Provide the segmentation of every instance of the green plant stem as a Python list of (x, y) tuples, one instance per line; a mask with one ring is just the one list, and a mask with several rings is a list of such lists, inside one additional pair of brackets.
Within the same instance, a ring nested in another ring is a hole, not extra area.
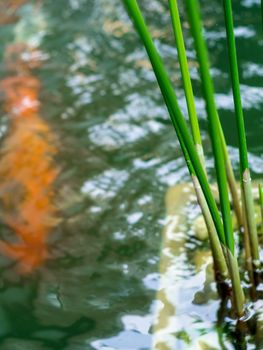
[(261, 234), (263, 234), (263, 191), (262, 186), (260, 183), (258, 188), (259, 190), (259, 202), (261, 213)]
[[(192, 86), (188, 65), (182, 30), (179, 12), (178, 7), (177, 0), (169, 0), (169, 4), (173, 28), (180, 66), (183, 82), (187, 105), (191, 128), (194, 142), (201, 161), (204, 169), (206, 172), (204, 154), (202, 145), (199, 125), (196, 110)], [(219, 122), (220, 132), (220, 136), (221, 136), (226, 165), (227, 177), (231, 194), (234, 209), (237, 219), (240, 230), (243, 226), (242, 221), (242, 213), (235, 179), (230, 159), (228, 153), (224, 136), (221, 125)]]
[(252, 186), (250, 174), (249, 169), (246, 169), (243, 174), (242, 179), (242, 188), (243, 196), (244, 200), (243, 200), (245, 211), (247, 223), (248, 231), (250, 242), (252, 259), (254, 267), (258, 267), (260, 264), (259, 255), (258, 242), (258, 238), (256, 224), (254, 207), (254, 203), (252, 190)]
[(247, 147), (244, 120), (241, 98), (239, 78), (237, 57), (234, 32), (234, 28), (232, 10), (232, 4), (231, 0), (223, 0), (224, 6), (225, 25), (226, 29), (227, 37), (228, 52), (230, 68), (232, 87), (234, 100), (235, 112), (238, 133), (239, 147), (240, 169), (241, 186), (244, 194), (244, 204), (250, 241), (253, 262), (255, 266), (259, 266), (259, 261), (258, 238), (257, 234), (252, 189), (251, 180), (248, 162)]
[(225, 255), (228, 257), (229, 271), (231, 277), (233, 296), (233, 302), (234, 308), (238, 317), (242, 317), (244, 314), (244, 307), (245, 299), (243, 291), (241, 287), (240, 277), (238, 264), (237, 259), (232, 253), (229, 249), (226, 248), (226, 250)]
[(189, 155), (190, 159), (203, 191), (205, 197), (221, 243), (225, 245), (225, 240), (224, 231), (221, 220), (214, 197), (213, 196), (204, 171), (190, 134), (183, 116), (178, 104), (176, 96), (169, 78), (161, 59), (155, 47), (136, 0), (123, 0), (126, 7), (143, 42), (154, 70), (158, 83), (166, 104), (174, 127), (178, 135), (181, 135), (185, 146)]
[(174, 33), (178, 56), (184, 88), (186, 99), (189, 117), (194, 143), (201, 146), (201, 138), (198, 120), (195, 105), (193, 91), (189, 72), (187, 59), (184, 42), (180, 19), (178, 7), (177, 0), (169, 0), (170, 11)]
[(192, 173), (192, 179), (197, 198), (199, 204), (206, 224), (209, 237), (210, 247), (211, 247), (212, 255), (214, 263), (215, 279), (219, 282), (223, 282), (228, 276), (228, 269), (222, 247), (217, 234), (215, 226), (206, 201), (203, 192), (196, 175)]
[[(226, 257), (224, 256), (224, 252), (223, 247), (220, 241), (208, 206), (201, 187), (192, 164), (180, 132), (179, 131), (177, 135), (188, 169), (192, 179), (193, 184), (196, 194), (198, 202), (202, 211), (203, 216), (208, 230), (209, 240), (214, 264), (215, 278), (217, 282), (222, 283), (227, 279), (228, 275), (228, 269), (226, 261)], [(169, 114), (171, 112), (168, 107)]]
[(227, 178), (230, 191), (231, 192), (232, 202), (234, 210), (237, 220), (240, 232), (242, 232), (242, 229), (244, 225), (243, 222), (243, 216), (238, 192), (237, 185), (232, 166), (229, 156), (225, 139), (224, 135), (220, 121), (218, 116), (218, 121), (219, 125), (220, 135), (222, 143), (223, 150), (226, 166)]
[[(248, 227), (245, 213), (245, 209), (243, 205), (242, 210), (243, 210), (244, 226), (244, 241), (245, 259), (245, 263), (246, 269), (248, 272), (249, 279), (251, 283), (252, 287), (253, 286), (255, 285), (254, 276), (253, 266), (251, 253), (250, 242), (249, 238)], [(243, 191), (241, 191), (242, 197), (244, 196)]]
[(229, 270), (232, 283), (234, 303), (239, 318), (244, 312), (244, 297), (242, 287), (241, 288), (237, 259), (235, 253), (234, 238), (233, 234), (232, 221), (230, 209), (230, 204), (228, 196), (228, 191), (226, 173), (225, 163), (220, 135), (218, 116), (214, 96), (214, 92), (213, 83), (210, 75), (208, 55), (205, 42), (202, 33), (202, 28), (199, 4), (197, 0), (186, 0), (187, 10), (191, 29), (194, 40), (199, 66), (206, 106), (210, 129), (211, 136), (216, 169), (220, 200), (220, 204), (222, 213), (226, 244), (226, 255), (228, 256)]
[(205, 43), (202, 34), (202, 26), (200, 18), (200, 13), (198, 1), (194, 0), (186, 0), (189, 19), (198, 59), (202, 83), (203, 91), (205, 99), (208, 118), (215, 162), (220, 200), (220, 204), (222, 213), (226, 243), (229, 250), (234, 254), (234, 243), (231, 214), (230, 209), (230, 204), (228, 196), (228, 192), (226, 172), (224, 157), (222, 150), (222, 146), (218, 124), (217, 111), (214, 98), (214, 92), (213, 85), (209, 70), (208, 56)]
[(209, 240), (213, 258), (214, 264), (215, 278), (217, 282), (221, 283), (225, 281), (228, 276), (228, 268), (226, 262), (226, 258), (225, 258), (223, 249), (221, 244), (211, 215), (201, 187), (198, 180), (193, 167), (182, 137), (179, 132), (178, 138), (188, 169), (192, 179), (193, 184), (196, 194), (198, 202), (202, 211), (203, 216), (208, 230)]
[[(206, 171), (205, 166), (205, 162), (201, 139), (200, 130), (196, 110), (192, 86), (188, 65), (182, 30), (178, 7), (177, 0), (169, 0), (170, 11), (179, 61), (183, 82), (187, 105), (193, 139), (201, 162), (203, 166), (204, 171)], [(227, 267), (220, 242), (217, 235), (215, 226), (203, 193), (196, 175), (192, 169), (189, 169), (192, 179), (198, 201), (207, 227), (211, 249), (214, 262), (215, 276), (218, 281), (224, 280), (227, 276)], [(186, 153), (185, 158), (187, 159), (188, 155)], [(188, 159), (187, 164), (191, 161)]]

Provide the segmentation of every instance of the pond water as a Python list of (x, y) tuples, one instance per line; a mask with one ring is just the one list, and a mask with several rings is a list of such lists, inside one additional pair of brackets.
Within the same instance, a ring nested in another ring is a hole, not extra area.
[[(42, 0), (36, 1), (11, 0), (0, 2), (0, 33), (1, 115), (0, 124), (1, 146), (0, 173), (1, 221), (0, 264), (1, 268), (0, 291), (0, 350), (33, 350), (52, 349), (75, 350), (218, 349), (263, 349), (261, 302), (255, 304), (255, 314), (249, 322), (240, 326), (231, 318), (229, 300), (220, 301), (214, 281), (208, 244), (195, 238), (193, 222), (200, 212), (193, 198), (189, 175), (151, 69), (143, 48), (119, 0)], [(254, 179), (260, 179), (263, 171), (262, 135), (263, 131), (263, 41), (260, 13), (260, 0), (234, 1), (236, 30), (251, 169)], [(238, 150), (227, 62), (221, 3), (216, 0), (202, 1), (202, 11), (205, 18), (205, 34), (211, 55), (217, 102), (234, 169), (238, 176)], [(182, 109), (187, 114), (166, 0), (153, 0), (143, 8), (157, 45), (171, 74)], [(186, 40), (209, 175), (212, 182), (215, 175), (196, 63), (188, 28), (184, 20)]]

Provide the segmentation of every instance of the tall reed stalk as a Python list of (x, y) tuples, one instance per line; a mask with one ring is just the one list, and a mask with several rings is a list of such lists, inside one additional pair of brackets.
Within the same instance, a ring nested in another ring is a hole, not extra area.
[(198, 120), (196, 110), (193, 91), (192, 86), (188, 65), (182, 30), (181, 25), (178, 7), (177, 0), (169, 0), (169, 4), (172, 22), (175, 39), (178, 55), (179, 62), (181, 71), (186, 99), (188, 111), (193, 138), (198, 154), (199, 152), (200, 159), (203, 164), (205, 170), (205, 165), (204, 156), (201, 138)]
[(224, 134), (222, 128), (221, 124), (218, 116), (220, 135), (225, 161), (226, 169), (226, 173), (229, 187), (232, 199), (233, 208), (237, 219), (238, 225), (240, 232), (242, 232), (244, 227), (244, 223), (241, 205), (240, 204), (240, 200), (239, 196), (235, 177), (231, 162), (227, 148), (227, 147)]
[(214, 265), (215, 277), (218, 282), (224, 282), (228, 275), (228, 270), (224, 254), (223, 249), (221, 244), (208, 206), (206, 201), (201, 187), (190, 159), (189, 155), (187, 151), (180, 133), (177, 134), (185, 159), (188, 169), (192, 179), (196, 194), (198, 202), (201, 208), (204, 219), (207, 227)]
[(261, 214), (261, 225), (260, 230), (261, 228), (261, 234), (263, 234), (263, 189), (261, 184), (260, 183), (258, 187), (259, 193), (259, 203)]
[(256, 267), (259, 265), (259, 259), (258, 240), (255, 217), (251, 180), (248, 161), (247, 148), (243, 113), (240, 88), (237, 57), (234, 32), (234, 28), (232, 10), (232, 4), (231, 0), (223, 0), (224, 6), (225, 27), (226, 27), (229, 62), (230, 68), (232, 87), (234, 100), (235, 112), (238, 133), (239, 147), (240, 170), (241, 186), (243, 194), (243, 204), (245, 211), (248, 233), (250, 242), (251, 252), (253, 263)]
[[(244, 296), (240, 281), (239, 269), (237, 260), (232, 223), (231, 211), (228, 190), (228, 183), (231, 194), (234, 208), (240, 227), (244, 225), (246, 232), (244, 242), (245, 243), (247, 262), (252, 254), (254, 264), (258, 265), (258, 248), (257, 235), (254, 228), (255, 226), (252, 191), (248, 165), (246, 141), (240, 92), (232, 13), (231, 0), (224, 0), (225, 16), (232, 84), (238, 130), (240, 151), (240, 172), (242, 176), (242, 197), (244, 218), (242, 214), (235, 178), (229, 157), (223, 132), (216, 107), (213, 82), (210, 73), (209, 58), (205, 41), (202, 34), (202, 23), (198, 0), (185, 0), (189, 20), (198, 60), (203, 92), (205, 101), (214, 156), (222, 220), (208, 182), (206, 173), (200, 133), (185, 48), (178, 8), (177, 0), (169, 0), (169, 4), (180, 66), (193, 139), (190, 134), (185, 120), (178, 103), (177, 98), (166, 70), (154, 44), (136, 0), (123, 0), (129, 14), (146, 49), (173, 125), (176, 132), (190, 173), (193, 181), (198, 199), (208, 228), (215, 265), (219, 265), (218, 269), (224, 276), (228, 270), (232, 283), (233, 301), (238, 318), (244, 314)], [(263, 195), (261, 187), (259, 187), (260, 201), (263, 205)]]
[(180, 108), (174, 91), (171, 82), (165, 69), (162, 61), (156, 49), (150, 34), (144, 20), (136, 0), (123, 0), (129, 14), (132, 19), (148, 54), (150, 60), (157, 80), (165, 102), (168, 109), (171, 120), (177, 134), (177, 135), (181, 135), (181, 138), (188, 153), (194, 170), (197, 176), (203, 191), (216, 228), (221, 243), (225, 244), (225, 240), (224, 231), (219, 212), (204, 171), (187, 126)]
[[(188, 111), (192, 133), (194, 142), (201, 161), (203, 165), (205, 172), (205, 161), (197, 115), (195, 105), (193, 91), (190, 76), (182, 31), (178, 7), (177, 0), (169, 0), (169, 4), (173, 28), (178, 53), (178, 57), (182, 76)], [(242, 214), (235, 178), (230, 159), (228, 153), (224, 136), (220, 123), (220, 135), (223, 146), (223, 148), (226, 166), (227, 177), (232, 198), (233, 205), (234, 209), (237, 219), (239, 228), (241, 229), (243, 225)]]
[(228, 262), (233, 291), (233, 296), (237, 314), (240, 316), (244, 313), (244, 295), (241, 286), (238, 266), (235, 248), (231, 214), (230, 207), (230, 203), (228, 195), (228, 191), (226, 171), (226, 166), (224, 157), (222, 141), (220, 137), (220, 124), (216, 107), (214, 95), (214, 88), (210, 73), (209, 60), (205, 41), (202, 35), (202, 25), (199, 4), (198, 0), (186, 0), (186, 4), (189, 21), (197, 55), (202, 84), (203, 91), (209, 123), (211, 137), (216, 170), (220, 201), (220, 205), (222, 214), (226, 244), (225, 247), (225, 252)]
[[(180, 19), (177, 0), (169, 0), (169, 4), (171, 16), (178, 56), (187, 104), (188, 112), (193, 138), (198, 155), (204, 171), (206, 172), (204, 155), (201, 138), (199, 125), (196, 110), (192, 86), (184, 42)], [(214, 262), (215, 275), (218, 281), (221, 281), (227, 277), (227, 268), (222, 249), (211, 214), (198, 180), (193, 168), (189, 166), (189, 171), (191, 175), (194, 187), (199, 204), (207, 227), (211, 249)], [(188, 154), (184, 157), (187, 161)]]

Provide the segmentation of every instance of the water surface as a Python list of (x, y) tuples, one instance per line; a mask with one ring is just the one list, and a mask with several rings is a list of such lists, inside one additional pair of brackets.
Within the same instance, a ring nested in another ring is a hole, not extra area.
[[(229, 314), (229, 306), (220, 302), (213, 279), (207, 242), (196, 240), (192, 224), (199, 211), (191, 196), (191, 187), (185, 185), (190, 179), (176, 138), (144, 50), (119, 0), (46, 0), (42, 1), (8, 1), (2, 6), (0, 64), (1, 82), (8, 81), (10, 86), (1, 84), (1, 117), (0, 126), (2, 147), (1, 160), (7, 170), (1, 170), (1, 240), (16, 246), (23, 236), (32, 237), (25, 247), (1, 252), (0, 321), (0, 349), (128, 350), (165, 349), (262, 349), (262, 344), (259, 301), (257, 305), (257, 322), (252, 333), (238, 329)], [(263, 42), (260, 18), (260, 0), (234, 1), (237, 42), (251, 166), (253, 177), (258, 180), (262, 174)], [(202, 9), (205, 19), (205, 33), (211, 55), (217, 102), (235, 171), (238, 175), (238, 153), (226, 51), (221, 2), (202, 0)], [(187, 114), (166, 0), (155, 0), (142, 6), (157, 45), (169, 70), (183, 111)], [(183, 13), (184, 28), (203, 140), (206, 152), (209, 177), (214, 180), (214, 169), (195, 57), (187, 24)], [(11, 96), (14, 89), (10, 81), (20, 78), (15, 98)], [(40, 251), (37, 257), (27, 252)], [(44, 192), (46, 201), (39, 200)], [(14, 226), (14, 217), (20, 218)], [(22, 161), (17, 165), (12, 160)]]

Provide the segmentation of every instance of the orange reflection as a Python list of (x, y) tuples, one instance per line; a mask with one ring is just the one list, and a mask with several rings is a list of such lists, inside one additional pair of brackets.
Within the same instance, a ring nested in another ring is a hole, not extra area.
[(5, 96), (4, 108), (10, 117), (10, 129), (2, 147), (2, 156), (0, 160), (0, 196), (4, 223), (16, 234), (16, 243), (0, 242), (0, 250), (6, 255), (19, 261), (20, 270), (28, 273), (43, 263), (47, 256), (47, 237), (51, 229), (55, 224), (57, 211), (54, 202), (54, 192), (53, 185), (59, 171), (54, 162), (54, 157), (57, 152), (55, 144), (55, 138), (48, 124), (40, 117), (39, 112), (40, 105), (39, 100), (40, 82), (31, 72), (32, 61), (23, 61), (22, 56), (28, 48), (20, 44), (16, 44), (9, 47), (6, 51), (6, 66), (11, 75), (1, 82), (1, 88)]

